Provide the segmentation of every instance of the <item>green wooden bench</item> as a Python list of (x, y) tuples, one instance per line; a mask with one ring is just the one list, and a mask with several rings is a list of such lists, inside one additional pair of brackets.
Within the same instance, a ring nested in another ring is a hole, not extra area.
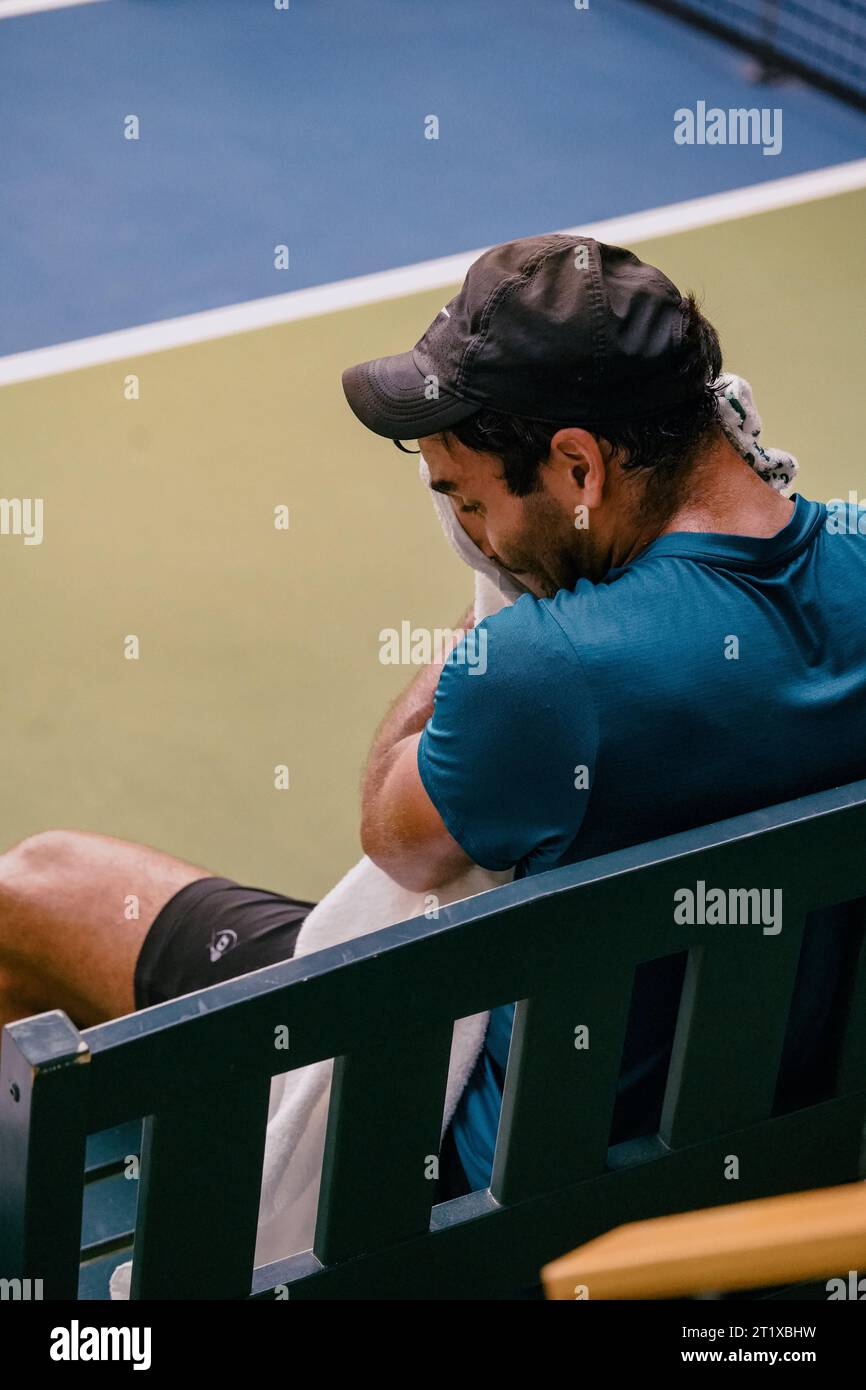
[[(420, 918), (80, 1033), (59, 1010), (18, 1022), (4, 1029), (0, 1092), (0, 1276), (43, 1278), (45, 1298), (105, 1297), (109, 1271), (134, 1248), (133, 1298), (294, 1298), (498, 1298), (535, 1285), (543, 1263), (618, 1224), (665, 1213), (855, 1180), (865, 1174), (862, 1143), (866, 1106), (866, 954), (861, 900), (866, 894), (866, 780), (528, 879)], [(336, 1057), (314, 1249), (263, 1268), (253, 1264), (269, 1085), (273, 1072)], [(434, 1205), (425, 1157), (437, 1153), (453, 1019), (516, 1000), (518, 1004), (491, 1188)], [(656, 1133), (610, 1146), (611, 1121), (635, 970), (642, 961), (688, 952), (664, 1103)], [(844, 917), (845, 980), (834, 1003), (834, 1037), (823, 1090), (815, 1102), (792, 1112), (779, 1103), (777, 1081), (804, 934), (829, 929), (816, 911), (852, 902)], [(784, 929), (772, 936), (758, 926), (680, 925), (674, 921), (674, 894), (700, 881), (722, 889), (781, 888)], [(275, 1028), (290, 1027), (291, 1052), (274, 1050)], [(140, 1149), (141, 1178), (125, 1179), (126, 1158)], [(589, 1028), (589, 1049), (575, 1047), (575, 1029)], [(731, 1154), (739, 1160), (739, 1179), (724, 1177)]]

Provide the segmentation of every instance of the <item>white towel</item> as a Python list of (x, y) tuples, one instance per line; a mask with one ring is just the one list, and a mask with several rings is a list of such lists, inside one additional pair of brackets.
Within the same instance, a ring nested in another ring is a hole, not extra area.
[(775, 490), (784, 493), (788, 491), (799, 471), (799, 464), (796, 458), (785, 451), (767, 447), (759, 443), (762, 421), (754, 402), (750, 385), (747, 380), (733, 374), (724, 374), (713, 384), (720, 389), (719, 401), (721, 425), (728, 440), (760, 477)]
[[(323, 1061), (274, 1078), (271, 1090), (255, 1263), (261, 1265), (310, 1248), (313, 1242), (333, 1062)], [(423, 914), (429, 905), (426, 896), (402, 889), (364, 856), (309, 914), (297, 937), (295, 959)], [(787, 490), (798, 470), (797, 461), (789, 454), (759, 445), (761, 422), (747, 380), (728, 374), (718, 380), (722, 426), (731, 443), (769, 485), (780, 491)], [(528, 591), (514, 577), (483, 555), (460, 525), (448, 497), (430, 493), (444, 532), (459, 556), (475, 570), (475, 618), (477, 623)], [(483, 1013), (455, 1022), (442, 1127), (444, 1133), (483, 1045), (489, 1014)], [(511, 872), (495, 874), (476, 866), (435, 893), (440, 905), (477, 895), (510, 880)], [(116, 1268), (109, 1285), (112, 1299), (129, 1298), (131, 1262)], [(430, 474), (422, 455), (419, 471), (427, 484)]]

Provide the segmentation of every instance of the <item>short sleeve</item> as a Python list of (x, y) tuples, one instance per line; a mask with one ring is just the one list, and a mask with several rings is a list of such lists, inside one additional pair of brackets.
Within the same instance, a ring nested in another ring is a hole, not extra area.
[(418, 751), (419, 777), (448, 830), (473, 861), (490, 870), (504, 870), (530, 858), (535, 870), (559, 863), (580, 831), (593, 781), (598, 741), (598, 723), (594, 701), (577, 653), (544, 601), (527, 596), (479, 624), (455, 650), (443, 669), (436, 692), (433, 713), (422, 734)]

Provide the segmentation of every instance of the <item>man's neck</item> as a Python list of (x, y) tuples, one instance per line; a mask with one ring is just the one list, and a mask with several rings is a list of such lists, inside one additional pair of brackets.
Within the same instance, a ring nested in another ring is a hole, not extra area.
[(681, 504), (660, 531), (659, 535), (675, 532), (711, 532), (767, 538), (774, 536), (787, 524), (793, 514), (794, 503), (764, 482), (723, 437), (698, 460), (690, 472), (686, 495)]

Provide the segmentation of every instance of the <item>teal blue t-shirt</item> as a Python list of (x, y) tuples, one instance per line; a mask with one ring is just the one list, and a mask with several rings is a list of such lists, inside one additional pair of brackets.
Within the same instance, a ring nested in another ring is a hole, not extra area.
[[(471, 661), (446, 663), (418, 752), (419, 776), (449, 831), (475, 863), (528, 875), (866, 777), (866, 512), (832, 509), (797, 496), (789, 523), (771, 539), (712, 533), (673, 533), (661, 537), (597, 585), (585, 580), (547, 600), (527, 596), (484, 622), (486, 650), (476, 643)], [(651, 1132), (669, 1051), (683, 968), (681, 957), (642, 965), (636, 978), (612, 1140)], [(493, 1011), (484, 1049), (452, 1121), (456, 1148), (473, 1189), (486, 1186), (490, 1178), (514, 1005)], [(804, 1077), (827, 1017), (841, 961), (839, 938), (827, 933), (810, 941), (810, 965), (798, 973), (800, 1036), (789, 1039), (787, 1062)]]

